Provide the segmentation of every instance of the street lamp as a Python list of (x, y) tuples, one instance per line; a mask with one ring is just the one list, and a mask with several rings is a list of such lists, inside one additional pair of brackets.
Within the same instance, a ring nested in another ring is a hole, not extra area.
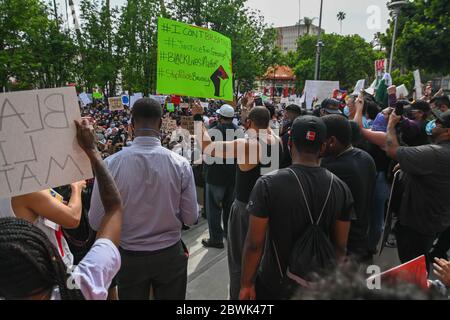
[(321, 34), (322, 28), (321, 30), (322, 20), (323, 4), (323, 0), (321, 0), (320, 9), (319, 27), (317, 44), (316, 47), (317, 47), (316, 56), (315, 75), (315, 80), (319, 80), (320, 78), (320, 63), (321, 47), (323, 46), (323, 42), (321, 40)]
[(392, 70), (393, 63), (393, 59), (395, 48), (395, 44), (398, 25), (398, 17), (400, 13), (401, 9), (404, 5), (408, 4), (408, 1), (391, 1), (391, 2), (387, 4), (388, 9), (392, 12), (394, 19), (394, 29), (391, 49), (389, 67), (389, 74), (391, 74)]

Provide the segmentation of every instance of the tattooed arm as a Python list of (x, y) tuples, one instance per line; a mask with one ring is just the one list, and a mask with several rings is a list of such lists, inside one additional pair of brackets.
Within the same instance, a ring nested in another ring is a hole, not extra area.
[(96, 147), (95, 137), (91, 128), (85, 120), (82, 123), (76, 122), (77, 132), (77, 138), (81, 147), (86, 153), (90, 161), (95, 174), (101, 200), (105, 210), (105, 214), (101, 222), (100, 228), (98, 229), (97, 238), (105, 238), (110, 240), (117, 246), (119, 246), (122, 221), (122, 204), (120, 194), (113, 178), (109, 172)]
[(397, 160), (397, 151), (400, 146), (398, 141), (396, 129), (395, 128), (397, 124), (398, 124), (402, 117), (397, 115), (393, 112), (390, 117), (387, 129), (386, 148), (386, 152), (389, 157), (395, 160)]

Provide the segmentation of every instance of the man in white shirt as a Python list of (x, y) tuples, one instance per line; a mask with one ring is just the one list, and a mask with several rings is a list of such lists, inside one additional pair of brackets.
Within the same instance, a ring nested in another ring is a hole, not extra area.
[[(183, 248), (181, 240), (181, 229), (183, 224), (192, 225), (198, 220), (198, 211), (194, 176), (189, 161), (161, 146), (160, 135), (162, 111), (161, 105), (153, 99), (143, 98), (135, 103), (132, 112), (132, 124), (136, 137), (131, 146), (106, 159), (108, 167), (115, 180), (122, 197), (124, 210), (122, 236), (120, 246), (123, 264), (118, 276), (119, 299), (148, 300), (152, 287), (155, 299), (184, 299), (187, 285), (187, 263), (188, 257)], [(103, 215), (103, 208), (101, 204), (97, 184), (94, 187), (89, 218), (92, 228), (97, 229)]]

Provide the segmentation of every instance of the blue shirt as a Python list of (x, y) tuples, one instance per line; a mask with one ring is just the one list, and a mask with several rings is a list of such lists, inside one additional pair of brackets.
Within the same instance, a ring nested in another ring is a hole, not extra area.
[[(192, 168), (186, 159), (162, 147), (159, 139), (152, 137), (137, 137), (131, 147), (126, 148), (105, 160), (110, 171), (115, 180), (121, 195), (124, 209), (121, 241), (120, 245), (123, 249), (131, 251), (155, 251), (169, 247), (177, 243), (181, 238), (182, 223), (189, 225), (194, 224), (198, 218), (198, 209), (195, 183)], [(97, 182), (95, 182), (89, 215), (89, 221), (94, 230), (98, 230), (104, 215), (104, 210), (100, 197)]]

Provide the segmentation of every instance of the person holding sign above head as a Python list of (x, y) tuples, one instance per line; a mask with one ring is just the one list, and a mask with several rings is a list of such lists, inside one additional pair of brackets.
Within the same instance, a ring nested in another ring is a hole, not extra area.
[(120, 254), (117, 248), (120, 238), (122, 219), (122, 208), (120, 196), (114, 181), (103, 162), (96, 148), (95, 138), (92, 128), (86, 121), (80, 123), (76, 122), (78, 142), (89, 158), (97, 179), (98, 186), (101, 192), (101, 198), (105, 213), (98, 230), (96, 242), (80, 263), (73, 270), (67, 269), (57, 250), (48, 238), (44, 232), (26, 220), (8, 217), (0, 219), (0, 299), (59, 300), (105, 300), (108, 293), (108, 288), (113, 278), (120, 268), (121, 260)]
[[(185, 299), (187, 280), (187, 267), (188, 255), (181, 240), (182, 224), (191, 225), (198, 220), (198, 211), (195, 182), (192, 169), (188, 160), (161, 146), (160, 131), (162, 123), (162, 107), (156, 100), (145, 98), (136, 101), (132, 110), (132, 125), (135, 136), (132, 146), (124, 149), (105, 160), (109, 170), (114, 177), (123, 200), (124, 211), (123, 222), (123, 230), (120, 248), (123, 261), (123, 265), (118, 275), (118, 291), (120, 300), (132, 299), (148, 300), (152, 288), (155, 299)], [(90, 224), (94, 230), (99, 230), (105, 211), (101, 201), (102, 191), (97, 181), (94, 186), (89, 215)]]
[(274, 170), (279, 168), (281, 147), (279, 137), (275, 136), (269, 127), (270, 119), (270, 114), (267, 108), (262, 106), (254, 107), (254, 98), (251, 93), (247, 93), (241, 103), (245, 117), (245, 137), (231, 141), (212, 141), (202, 121), (203, 108), (198, 105), (192, 110), (196, 123), (196, 138), (201, 144), (203, 152), (215, 158), (230, 159), (237, 159), (235, 197), (230, 213), (228, 224), (228, 260), (230, 279), (230, 296), (231, 300), (237, 300), (239, 296), (241, 271), (241, 260), (245, 237), (247, 233), (249, 217), (246, 208), (252, 190), (259, 177)]

